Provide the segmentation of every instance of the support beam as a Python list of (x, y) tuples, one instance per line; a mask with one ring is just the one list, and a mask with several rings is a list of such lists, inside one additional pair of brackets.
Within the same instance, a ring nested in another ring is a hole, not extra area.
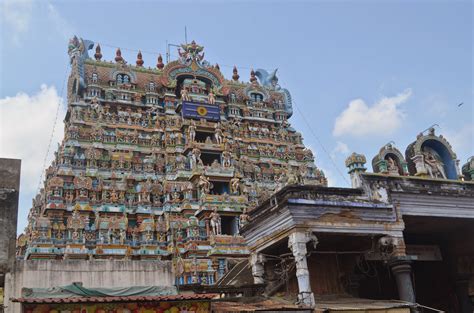
[(296, 267), (296, 274), (298, 282), (299, 293), (298, 297), (299, 303), (309, 307), (315, 307), (315, 300), (314, 295), (311, 289), (309, 272), (307, 262), (307, 250), (306, 243), (310, 241), (316, 237), (304, 232), (293, 232), (289, 237), (288, 245), (292, 252), (295, 259)]

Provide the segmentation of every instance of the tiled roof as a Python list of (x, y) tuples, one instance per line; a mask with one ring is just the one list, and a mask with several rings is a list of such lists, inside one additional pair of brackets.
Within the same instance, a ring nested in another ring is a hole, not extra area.
[(210, 300), (216, 297), (218, 294), (182, 294), (178, 295), (150, 296), (118, 296), (96, 297), (79, 297), (57, 298), (13, 298), (10, 300), (14, 302), (27, 303), (40, 303), (44, 304), (61, 303), (98, 303), (121, 302), (140, 302), (163, 301), (172, 301), (195, 300)]

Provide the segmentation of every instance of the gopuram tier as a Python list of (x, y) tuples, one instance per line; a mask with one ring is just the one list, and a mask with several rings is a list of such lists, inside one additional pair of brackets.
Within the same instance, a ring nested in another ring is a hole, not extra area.
[[(291, 127), (288, 121), (292, 114), (291, 93), (279, 86), (276, 71), (251, 70), (249, 83), (240, 81), (238, 71), (234, 66), (232, 80), (225, 79), (218, 65), (212, 65), (204, 59), (203, 47), (194, 42), (180, 46), (178, 59), (165, 64), (160, 54), (154, 68), (145, 67), (142, 54), (138, 53), (135, 65), (127, 63), (117, 48), (115, 62), (103, 61), (100, 45), (74, 37), (68, 47), (72, 70), (68, 82), (68, 102), (65, 120), (65, 135), (45, 176), (44, 187), (33, 201), (26, 230), (18, 239), (18, 257), (25, 259), (88, 259), (173, 260), (177, 284), (213, 284), (224, 275), (231, 262), (249, 257), (249, 250), (238, 230), (249, 221), (247, 213), (285, 185), (298, 183), (327, 186), (327, 181), (322, 171), (315, 166), (312, 152), (304, 146), (301, 134)], [(94, 59), (87, 52), (95, 47)]]

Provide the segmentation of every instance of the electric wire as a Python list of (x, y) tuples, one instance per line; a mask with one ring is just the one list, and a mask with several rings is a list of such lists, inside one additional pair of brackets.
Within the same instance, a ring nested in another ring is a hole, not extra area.
[(45, 172), (48, 158), (50, 152), (53, 139), (55, 132), (60, 109), (63, 101), (63, 95), (65, 86), (69, 71), (70, 66), (69, 63), (66, 67), (66, 69), (61, 89), (59, 96), (60, 96), (58, 101), (54, 119), (51, 133), (47, 147), (47, 150), (44, 157), (43, 163), (42, 170), (40, 174), (38, 185), (36, 193), (38, 194), (41, 188), (43, 176)]
[[(148, 54), (153, 54), (157, 55), (161, 54), (162, 56), (167, 54), (166, 53), (166, 52), (155, 51), (143, 50), (125, 47), (121, 47), (117, 45), (113, 45), (108, 43), (96, 42), (102, 47), (116, 48), (114, 49), (120, 48), (120, 50), (128, 51), (133, 52), (140, 52)], [(219, 64), (220, 67), (232, 68), (236, 67), (237, 69), (244, 70), (250, 70), (255, 69), (255, 67), (243, 66), (232, 65), (224, 64)], [(169, 55), (172, 56), (176, 58), (180, 58), (178, 54), (173, 53)], [(267, 71), (270, 69), (266, 69)]]
[(304, 114), (301, 111), (297, 105), (293, 104), (293, 105), (296, 109), (306, 125), (310, 132), (319, 144), (324, 152), (326, 153), (330, 160), (333, 166), (336, 170), (338, 173), (349, 186), (350, 184), (346, 177), (342, 173), (342, 172), (337, 165), (335, 161), (331, 155), (327, 150), (322, 142), (316, 134), (312, 127), (311, 126), (306, 119)]

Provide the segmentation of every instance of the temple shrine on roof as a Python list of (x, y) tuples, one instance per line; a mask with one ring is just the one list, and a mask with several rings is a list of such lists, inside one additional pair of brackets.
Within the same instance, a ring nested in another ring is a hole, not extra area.
[(160, 54), (155, 67), (147, 69), (139, 51), (135, 64), (127, 63), (117, 48), (114, 63), (102, 60), (101, 48), (97, 43), (93, 59), (87, 53), (95, 46), (92, 42), (74, 37), (69, 44), (68, 51), (72, 67), (68, 82), (68, 105), (65, 120), (65, 135), (46, 174), (44, 187), (33, 202), (26, 231), (18, 240), (18, 256), (25, 259), (88, 259), (173, 260), (178, 285), (194, 284), (213, 285), (226, 271), (230, 262), (247, 258), (250, 252), (238, 230), (248, 222), (248, 213), (272, 194), (289, 184), (328, 185), (324, 173), (315, 166), (313, 153), (303, 145), (301, 134), (291, 127), (288, 121), (292, 114), (291, 94), (279, 85), (276, 71), (251, 70), (249, 82), (240, 81), (238, 70), (234, 66), (232, 79), (225, 79), (217, 65), (212, 65), (204, 59), (203, 47), (193, 42), (181, 45), (179, 59), (165, 64)]

